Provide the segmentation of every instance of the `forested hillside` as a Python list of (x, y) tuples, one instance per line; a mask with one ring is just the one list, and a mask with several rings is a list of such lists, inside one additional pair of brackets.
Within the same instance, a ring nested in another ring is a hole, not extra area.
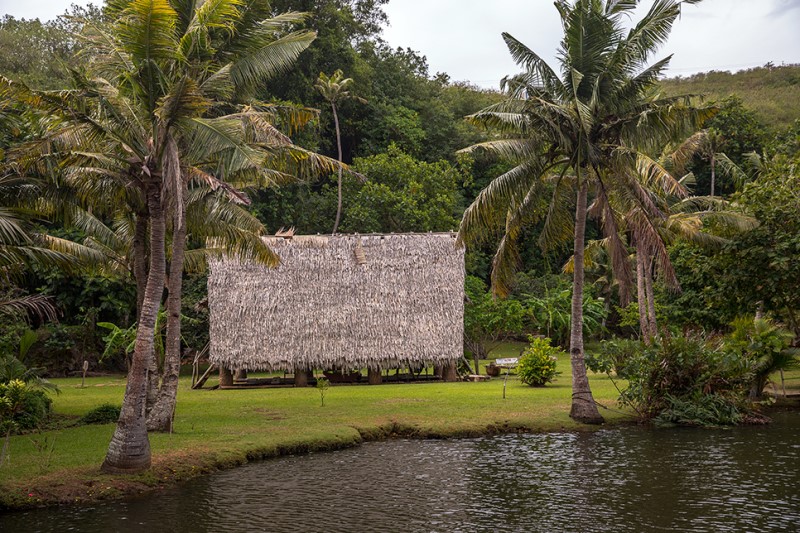
[(712, 100), (720, 101), (732, 95), (738, 96), (746, 106), (754, 111), (761, 122), (770, 129), (778, 130), (788, 127), (796, 120), (800, 119), (800, 65), (792, 65), (780, 66), (769, 65), (762, 67), (745, 70), (733, 73), (725, 71), (713, 71), (685, 77), (667, 78), (660, 83), (667, 95), (692, 94), (701, 94)]

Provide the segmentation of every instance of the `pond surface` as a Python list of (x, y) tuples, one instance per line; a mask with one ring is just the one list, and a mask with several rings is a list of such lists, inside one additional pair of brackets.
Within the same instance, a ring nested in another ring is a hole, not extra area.
[(773, 426), (719, 430), (619, 428), (584, 434), (558, 433), (441, 441), (398, 440), (371, 444), (338, 452), (290, 457), (256, 463), (195, 480), (179, 488), (127, 502), (101, 503), (91, 507), (66, 507), (0, 515), (0, 531), (137, 531), (212, 532), (236, 531), (361, 532), (416, 531), (513, 532), (602, 531), (625, 532), (663, 531), (732, 532), (800, 531), (800, 413), (777, 414)]

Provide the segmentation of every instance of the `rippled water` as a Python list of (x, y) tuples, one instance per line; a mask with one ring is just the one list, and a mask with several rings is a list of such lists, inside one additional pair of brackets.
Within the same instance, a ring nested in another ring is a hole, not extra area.
[(417, 531), (624, 532), (671, 531), (725, 532), (800, 531), (800, 414), (780, 414), (771, 427), (724, 430), (652, 430), (625, 428), (582, 434), (568, 433), (506, 436), (452, 441), (389, 441), (331, 453), (290, 457), (257, 463), (196, 480), (182, 487), (132, 501), (0, 515), (1, 531), (281, 531), (355, 532)]

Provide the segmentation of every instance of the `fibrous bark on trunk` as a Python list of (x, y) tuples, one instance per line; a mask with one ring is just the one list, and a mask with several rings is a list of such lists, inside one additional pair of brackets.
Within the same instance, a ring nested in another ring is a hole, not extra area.
[(579, 185), (576, 209), (574, 241), (574, 271), (571, 320), (570, 350), (572, 373), (572, 405), (570, 413), (570, 417), (580, 422), (590, 424), (601, 424), (604, 420), (597, 408), (589, 385), (584, 358), (583, 331), (583, 304), (585, 231), (587, 210), (588, 185), (585, 181)]
[(165, 267), (165, 222), (160, 189), (157, 183), (150, 182), (146, 191), (150, 216), (150, 264), (134, 349), (133, 361), (128, 376), (126, 390), (120, 416), (101, 469), (105, 472), (114, 473), (135, 473), (149, 468), (151, 463), (151, 455), (145, 420), (148, 365), (154, 351), (154, 339), (156, 323), (164, 287)]

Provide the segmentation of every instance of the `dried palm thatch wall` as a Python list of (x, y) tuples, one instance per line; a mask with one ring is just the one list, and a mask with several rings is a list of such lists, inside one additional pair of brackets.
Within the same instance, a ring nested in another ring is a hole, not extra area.
[(282, 238), (268, 238), (268, 243), (281, 259), (281, 265), (273, 270), (231, 259), (212, 260), (208, 288), (210, 313), (211, 361), (229, 368), (273, 371), (318, 368), (342, 369), (369, 368), (389, 368), (421, 363), (439, 365), (455, 361), (463, 355), (464, 250), (456, 246), (453, 234), (394, 234), (390, 235), (346, 235)]

